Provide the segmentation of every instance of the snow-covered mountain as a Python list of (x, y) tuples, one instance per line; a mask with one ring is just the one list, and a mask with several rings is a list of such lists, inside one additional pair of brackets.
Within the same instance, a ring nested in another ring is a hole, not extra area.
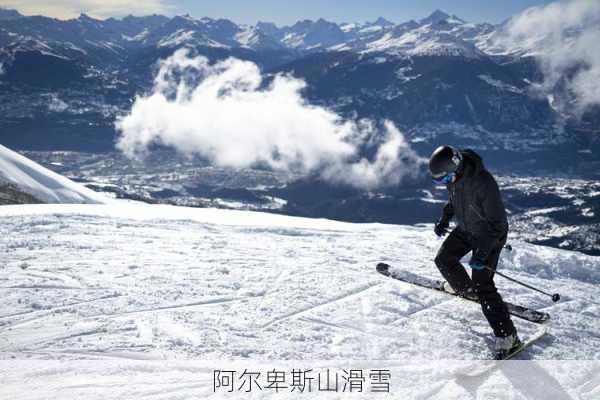
[(272, 24), (258, 24), (258, 29), (280, 41), (284, 46), (307, 51), (337, 51), (386, 52), (403, 55), (454, 55), (473, 56), (480, 51), (477, 46), (485, 46), (496, 27), (490, 24), (470, 24), (455, 16), (437, 10), (429, 16), (417, 22), (413, 20), (397, 24), (380, 17), (376, 21), (363, 23), (347, 23), (337, 24), (320, 19), (316, 21), (306, 20), (287, 27), (278, 28)]
[(413, 29), (397, 29), (386, 33), (379, 39), (366, 44), (366, 51), (371, 52), (382, 52), (400, 55), (449, 56), (477, 57), (484, 54), (473, 44), (465, 41), (453, 33), (454, 26), (446, 20), (440, 21), (442, 22), (423, 25)]
[(470, 23), (456, 16), (437, 10), (426, 18), (398, 23), (391, 22), (382, 17), (372, 22), (358, 23), (335, 23), (321, 19), (300, 21), (290, 26), (279, 27), (270, 22), (260, 22), (255, 25), (238, 24), (226, 19), (194, 18), (189, 15), (181, 15), (170, 18), (159, 15), (140, 17), (129, 16), (121, 19), (110, 18), (105, 20), (95, 19), (84, 14), (75, 19), (61, 20), (41, 16), (25, 17), (13, 10), (0, 9), (0, 60), (8, 68), (17, 52), (34, 51), (67, 59), (78, 60), (86, 59), (92, 63), (101, 65), (118, 64), (127, 60), (133, 51), (148, 47), (159, 48), (177, 48), (184, 45), (228, 49), (243, 48), (258, 51), (291, 51), (303, 54), (320, 51), (384, 52), (400, 55), (476, 56), (481, 55), (513, 54), (522, 56), (535, 53), (544, 38), (538, 38), (530, 43), (514, 44), (515, 48), (507, 48), (507, 43), (500, 40), (508, 24)]
[(598, 145), (595, 135), (580, 135), (575, 132), (594, 132), (595, 113), (579, 118), (556, 106), (557, 98), (532, 96), (544, 76), (539, 68), (528, 52), (498, 46), (497, 39), (506, 24), (470, 23), (439, 10), (420, 20), (394, 23), (382, 18), (366, 23), (334, 23), (323, 19), (300, 21), (290, 26), (279, 27), (272, 23), (260, 22), (254, 26), (237, 24), (226, 19), (196, 18), (186, 15), (169, 18), (158, 15), (100, 20), (85, 15), (66, 21), (39, 16), (27, 17), (5, 10), (0, 21), (0, 108), (4, 117), (0, 123), (0, 142), (18, 149), (108, 151), (114, 148), (116, 117), (129, 109), (133, 97), (150, 89), (157, 61), (169, 56), (179, 48), (186, 47), (213, 60), (234, 57), (255, 62), (267, 73), (290, 73), (307, 80), (310, 100), (337, 110), (344, 115), (377, 120), (390, 119), (406, 132), (410, 140), (428, 146), (428, 152), (443, 137), (483, 149), (492, 147), (530, 153), (552, 147), (568, 145), (587, 152)]
[(97, 62), (115, 61), (123, 58), (131, 49), (145, 46), (166, 47), (176, 47), (186, 44), (226, 48), (244, 47), (256, 50), (268, 50), (284, 49), (304, 51), (344, 50), (361, 51), (376, 51), (393, 48), (407, 54), (462, 54), (469, 46), (465, 42), (483, 45), (496, 26), (488, 24), (470, 24), (455, 16), (449, 15), (438, 10), (422, 20), (395, 24), (381, 17), (374, 22), (337, 24), (323, 19), (300, 21), (290, 26), (279, 27), (270, 23), (259, 23), (255, 26), (239, 25), (227, 19), (195, 18), (187, 15), (170, 18), (161, 16), (135, 17), (131, 16), (121, 19), (98, 20), (83, 14), (77, 19), (63, 21), (40, 16), (24, 17), (14, 11), (4, 10), (0, 30), (0, 46), (10, 48), (10, 52), (38, 49), (61, 57), (94, 56)]
[(0, 204), (23, 203), (89, 203), (104, 204), (110, 202), (109, 198), (102, 194), (93, 191), (32, 161), (21, 155), (5, 147), (0, 144)]

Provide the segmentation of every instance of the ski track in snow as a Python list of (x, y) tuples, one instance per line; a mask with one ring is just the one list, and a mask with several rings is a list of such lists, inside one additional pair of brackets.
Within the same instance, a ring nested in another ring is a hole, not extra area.
[[(0, 381), (2, 385), (31, 377), (24, 366), (34, 363), (37, 379), (46, 380), (66, 391), (111, 387), (118, 393), (121, 374), (130, 371), (132, 381), (142, 385), (122, 394), (126, 397), (170, 398), (164, 388), (187, 398), (212, 393), (210, 368), (168, 367), (147, 360), (216, 360), (220, 362), (258, 362), (300, 360), (383, 362), (398, 368), (412, 364), (411, 375), (420, 367), (413, 360), (488, 359), (491, 332), (477, 305), (384, 277), (374, 270), (380, 260), (428, 277), (439, 277), (432, 260), (441, 242), (432, 234), (430, 226), (398, 226), (374, 224), (353, 224), (248, 212), (141, 205), (123, 202), (109, 205), (67, 205), (5, 206), (0, 209), (0, 302)], [(523, 359), (600, 360), (600, 303), (597, 298), (600, 275), (600, 258), (513, 241), (513, 252), (504, 251), (499, 269), (510, 275), (562, 295), (563, 300), (555, 304), (543, 296), (497, 277), (496, 282), (503, 296), (514, 303), (529, 305), (550, 312), (549, 333), (518, 358)], [(67, 385), (58, 378), (63, 369), (92, 381), (91, 359), (122, 360), (122, 370), (113, 364), (99, 364), (101, 381)], [(429, 382), (418, 392), (424, 398), (445, 393), (452, 380), (440, 385)], [(600, 380), (578, 381), (577, 393), (599, 393)], [(524, 337), (538, 330), (538, 326), (515, 318), (520, 334)], [(545, 369), (560, 375), (560, 366), (553, 364)], [(196, 386), (201, 375), (210, 390)], [(470, 383), (460, 387), (471, 393)], [(162, 384), (151, 382), (160, 375)], [(15, 383), (12, 394), (19, 399)]]

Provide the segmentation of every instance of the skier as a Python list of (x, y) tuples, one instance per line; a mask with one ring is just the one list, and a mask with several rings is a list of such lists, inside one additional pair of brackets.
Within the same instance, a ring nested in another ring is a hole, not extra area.
[[(479, 299), (483, 312), (495, 335), (495, 355), (497, 359), (503, 358), (519, 347), (521, 343), (506, 307), (494, 284), (494, 274), (502, 249), (506, 242), (508, 229), (507, 217), (498, 186), (494, 178), (485, 168), (479, 155), (470, 149), (459, 150), (450, 146), (440, 146), (432, 154), (429, 161), (429, 171), (434, 181), (445, 184), (449, 192), (449, 200), (444, 207), (442, 216), (435, 225), (434, 231), (440, 238), (448, 231), (450, 220), (454, 218), (457, 226), (444, 241), (435, 258), (435, 263), (445, 279), (445, 288), (462, 296)], [(460, 260), (471, 251), (472, 256), (468, 265), (473, 270), (470, 278)], [(483, 266), (491, 267), (491, 271)]]

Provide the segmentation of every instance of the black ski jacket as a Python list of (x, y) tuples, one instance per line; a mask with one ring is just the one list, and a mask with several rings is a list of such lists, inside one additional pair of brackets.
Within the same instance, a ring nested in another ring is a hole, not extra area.
[(472, 245), (475, 249), (474, 256), (484, 261), (493, 249), (498, 245), (500, 240), (508, 233), (508, 223), (505, 209), (497, 183), (491, 174), (485, 169), (481, 157), (471, 149), (465, 149), (460, 151), (463, 157), (463, 164), (457, 180), (447, 185), (449, 193), (449, 200), (443, 210), (442, 223), (447, 224), (453, 217), (458, 228), (467, 234), (473, 241)]

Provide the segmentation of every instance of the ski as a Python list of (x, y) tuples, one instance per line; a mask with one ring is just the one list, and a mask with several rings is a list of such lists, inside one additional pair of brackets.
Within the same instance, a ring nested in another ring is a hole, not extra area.
[(544, 336), (547, 332), (547, 328), (545, 327), (540, 328), (535, 334), (524, 341), (522, 343), (519, 347), (515, 349), (502, 359), (494, 361), (477, 369), (471, 371), (463, 372), (457, 372), (455, 375), (459, 378), (473, 378), (484, 374), (491, 371), (495, 368), (499, 366), (503, 362), (509, 360), (513, 358), (522, 352)]
[[(401, 281), (422, 287), (435, 290), (467, 300), (472, 302), (479, 303), (477, 299), (468, 298), (452, 292), (445, 290), (443, 286), (443, 281), (420, 276), (410, 272), (391, 268), (389, 264), (379, 263), (376, 268), (378, 272), (385, 276)], [(526, 307), (505, 302), (509, 313), (514, 316), (535, 323), (543, 323), (550, 319), (550, 314), (532, 309)]]

